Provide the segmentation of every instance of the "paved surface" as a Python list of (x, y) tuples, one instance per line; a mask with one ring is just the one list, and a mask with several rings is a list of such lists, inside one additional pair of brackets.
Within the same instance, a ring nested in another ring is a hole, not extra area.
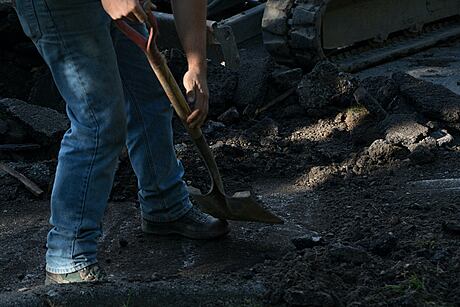
[(453, 42), (441, 45), (405, 58), (397, 60), (368, 69), (357, 74), (361, 77), (388, 75), (396, 71), (403, 71), (415, 77), (438, 84), (441, 84), (457, 94), (460, 94), (460, 39)]

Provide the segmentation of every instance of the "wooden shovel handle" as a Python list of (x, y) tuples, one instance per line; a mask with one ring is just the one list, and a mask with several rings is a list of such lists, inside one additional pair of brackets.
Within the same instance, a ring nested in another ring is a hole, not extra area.
[(146, 54), (149, 62), (153, 70), (164, 90), (179, 118), (181, 119), (189, 133), (194, 140), (198, 139), (202, 136), (202, 132), (200, 128), (191, 129), (186, 121), (192, 111), (183, 94), (180, 88), (167, 65), (166, 61), (164, 57), (161, 53), (155, 54), (151, 52)]
[(192, 111), (170, 70), (163, 55), (158, 50), (156, 42), (158, 34), (158, 28), (156, 19), (152, 12), (148, 12), (149, 35), (148, 39), (134, 29), (127, 23), (123, 20), (116, 20), (115, 23), (120, 30), (139, 47), (143, 50), (146, 55), (150, 65), (162, 86), (174, 109), (193, 139), (198, 139), (202, 136), (202, 132), (200, 128), (190, 129), (186, 121)]

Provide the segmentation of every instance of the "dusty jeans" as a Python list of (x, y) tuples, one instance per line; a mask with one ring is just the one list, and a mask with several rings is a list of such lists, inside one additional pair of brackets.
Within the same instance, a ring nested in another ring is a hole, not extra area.
[[(140, 204), (143, 218), (154, 221), (164, 222), (178, 219), (191, 208), (186, 187), (182, 179), (183, 169), (175, 154), (172, 141), (172, 109), (141, 51), (117, 30), (103, 9), (100, 0), (16, 0), (16, 7), (25, 33), (32, 39), (51, 70), (55, 81), (67, 105), (67, 113), (72, 125), (62, 140), (54, 186), (51, 201), (51, 223), (53, 227), (48, 235), (46, 261), (46, 270), (53, 273), (71, 273), (96, 262), (97, 240), (102, 234), (101, 222), (113, 182), (117, 160), (123, 145), (127, 145), (132, 165), (138, 178)], [(140, 31), (145, 31), (144, 27), (137, 25)]]

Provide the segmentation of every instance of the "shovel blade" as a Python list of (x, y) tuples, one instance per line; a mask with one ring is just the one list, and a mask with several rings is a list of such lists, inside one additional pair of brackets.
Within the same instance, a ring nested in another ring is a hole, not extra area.
[(192, 197), (197, 203), (201, 210), (217, 218), (228, 220), (247, 221), (275, 224), (282, 224), (285, 222), (259, 204), (249, 192), (240, 192), (231, 197), (225, 195), (216, 189), (213, 189), (210, 193), (203, 195), (197, 188), (190, 188), (189, 190)]

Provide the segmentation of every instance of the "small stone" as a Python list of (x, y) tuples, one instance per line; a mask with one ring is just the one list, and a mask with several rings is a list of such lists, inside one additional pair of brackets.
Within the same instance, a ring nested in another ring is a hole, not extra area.
[(209, 119), (203, 128), (203, 132), (206, 134), (211, 134), (215, 132), (223, 129), (226, 127), (225, 124), (221, 123), (222, 122), (217, 122), (210, 120)]
[(300, 237), (298, 237), (291, 239), (291, 241), (296, 248), (298, 250), (302, 250), (308, 248), (312, 248), (316, 246), (321, 246), (325, 244), (324, 240), (323, 239), (317, 232), (312, 231)]
[(343, 115), (345, 116), (344, 121), (347, 126), (348, 131), (352, 131), (360, 125), (362, 124), (362, 123), (369, 114), (365, 107), (355, 106), (347, 109), (345, 114)]
[(435, 135), (432, 135), (436, 140), (437, 145), (440, 147), (451, 144), (454, 140), (454, 137), (450, 134), (446, 131), (448, 130), (441, 129), (443, 130), (439, 130), (433, 133)]
[(222, 141), (217, 141), (216, 143), (210, 146), (210, 147), (212, 150), (216, 150), (223, 147), (224, 146), (224, 142)]
[(238, 111), (235, 107), (232, 107), (220, 115), (218, 118), (219, 121), (227, 125), (235, 123), (239, 121), (240, 117), (240, 115)]
[(339, 123), (343, 122), (346, 116), (344, 113), (340, 112), (335, 116), (334, 121), (335, 124), (339, 124)]
[(46, 293), (47, 296), (50, 297), (55, 297), (59, 294), (58, 293), (56, 290), (52, 289), (53, 290), (50, 290), (47, 292)]

